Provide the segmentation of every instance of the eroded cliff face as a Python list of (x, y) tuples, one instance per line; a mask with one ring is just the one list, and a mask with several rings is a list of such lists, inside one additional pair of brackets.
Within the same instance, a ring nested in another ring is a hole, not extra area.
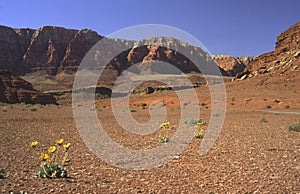
[(274, 51), (258, 56), (256, 59), (249, 63), (248, 68), (251, 76), (263, 76), (272, 77), (277, 76), (286, 77), (286, 79), (292, 79), (294, 77), (299, 75), (300, 63), (300, 21), (282, 33), (277, 37), (276, 47)]
[(229, 76), (235, 76), (239, 73), (243, 72), (247, 67), (249, 63), (253, 61), (256, 58), (254, 57), (243, 56), (241, 57), (232, 57), (228, 55), (213, 55), (212, 57), (221, 68), (224, 69)]
[[(15, 29), (3, 26), (0, 26), (0, 68), (11, 70), (16, 75), (23, 75), (38, 72), (41, 74), (56, 76), (64, 72), (71, 74), (75, 73), (83, 58), (90, 48), (103, 38), (95, 32), (90, 30), (78, 30), (66, 29), (61, 27), (47, 26), (35, 30), (29, 29)], [(197, 55), (206, 55), (201, 49), (183, 42), (178, 42), (171, 38), (156, 37), (146, 40), (134, 42), (139, 46), (133, 47), (117, 56), (106, 67), (111, 70), (113, 74), (119, 75), (124, 70), (137, 63), (141, 63), (138, 68), (139, 72), (150, 71), (155, 71), (149, 62), (156, 60), (162, 61), (173, 64), (177, 68), (186, 73), (200, 71), (183, 54), (169, 48), (158, 45), (163, 42), (176, 48), (183, 48), (189, 53), (193, 52)], [(114, 40), (123, 44), (133, 44), (133, 41), (116, 39)], [(228, 74), (221, 69), (223, 76)], [(148, 44), (143, 46), (143, 43)]]
[(56, 102), (55, 98), (52, 95), (40, 92), (35, 90), (30, 83), (24, 80), (17, 76), (13, 76), (10, 71), (6, 70), (0, 70), (0, 102), (11, 103), (20, 103), (22, 102), (32, 104), (55, 104)]
[(0, 68), (10, 70), (17, 75), (23, 75), (27, 73), (40, 72), (51, 75), (55, 75), (60, 71), (67, 69), (76, 70), (74, 67), (78, 67), (82, 59), (89, 49), (102, 38), (97, 33), (90, 30), (78, 30), (66, 29), (61, 27), (47, 26), (35, 30), (31, 29), (15, 29), (4, 26), (0, 26)]

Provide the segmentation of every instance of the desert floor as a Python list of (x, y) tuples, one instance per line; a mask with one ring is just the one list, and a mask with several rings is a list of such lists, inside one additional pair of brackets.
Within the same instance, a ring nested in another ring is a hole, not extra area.
[[(289, 125), (300, 121), (300, 80), (286, 80), (282, 79), (272, 80), (255, 79), (226, 83), (227, 99), (227, 107), (225, 121), (220, 134), (213, 147), (204, 155), (199, 155), (199, 147), (203, 139), (193, 138), (191, 142), (177, 158), (159, 167), (146, 170), (128, 170), (109, 165), (93, 154), (85, 145), (75, 125), (72, 112), (72, 106), (5, 105), (9, 108), (7, 112), (0, 111), (0, 144), (2, 152), (0, 156), (0, 168), (5, 170), (5, 178), (0, 180), (0, 193), (7, 193), (138, 193), (247, 193), (300, 193), (300, 132), (287, 130)], [(98, 102), (95, 110), (107, 133), (113, 140), (122, 145), (134, 149), (148, 149), (162, 145), (158, 141), (160, 132), (158, 131), (145, 137), (131, 134), (117, 125), (111, 111), (110, 101), (106, 99)], [(50, 180), (32, 177), (39, 167), (40, 162), (39, 158), (40, 154), (46, 152), (49, 146), (58, 138), (63, 138), (72, 144), (69, 153), (69, 159), (65, 167), (68, 171), (68, 178)], [(143, 122), (149, 120), (148, 106), (144, 110), (140, 104), (145, 103), (149, 105), (153, 101), (163, 101), (168, 111), (168, 120), (175, 125), (175, 132), (181, 110), (178, 99), (172, 91), (140, 96), (131, 96), (130, 101), (130, 108), (136, 110), (130, 113), (136, 120)], [(201, 118), (205, 121), (210, 121), (212, 105), (207, 87), (196, 88), (199, 99)], [(34, 149), (29, 146), (30, 142), (38, 140), (40, 144)], [(35, 111), (31, 111), (33, 107), (37, 107)]]

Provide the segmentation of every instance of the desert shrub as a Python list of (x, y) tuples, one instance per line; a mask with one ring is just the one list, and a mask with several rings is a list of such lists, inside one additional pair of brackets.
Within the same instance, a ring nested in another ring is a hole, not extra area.
[(300, 123), (294, 123), (296, 124), (292, 124), (288, 126), (288, 129), (294, 131), (300, 132)]
[(146, 103), (142, 103), (142, 105), (141, 103), (142, 109), (146, 109), (147, 104)]
[(266, 108), (269, 109), (273, 107), (271, 105), (267, 105)]
[(29, 109), (33, 112), (37, 111), (37, 108), (36, 107), (32, 107)]
[(245, 100), (247, 101), (245, 102), (249, 102), (253, 99), (249, 98)]
[(90, 107), (90, 111), (95, 111), (97, 107), (95, 105)]
[(130, 112), (137, 112), (137, 110), (133, 109), (131, 109)]
[(2, 109), (3, 112), (8, 112), (8, 110), (7, 106), (4, 106)]
[(288, 105), (285, 106), (286, 110), (287, 109), (291, 107)]
[(275, 103), (279, 103), (281, 101), (277, 99), (274, 100)]
[(266, 118), (263, 118), (259, 121), (262, 123), (267, 123), (268, 122)]

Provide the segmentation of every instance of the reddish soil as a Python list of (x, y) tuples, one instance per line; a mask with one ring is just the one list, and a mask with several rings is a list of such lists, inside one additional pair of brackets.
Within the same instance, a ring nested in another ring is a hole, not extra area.
[[(86, 147), (79, 134), (74, 123), (71, 106), (37, 106), (37, 111), (31, 111), (32, 106), (22, 105), (8, 105), (8, 112), (0, 111), (0, 144), (2, 151), (0, 158), (0, 168), (5, 170), (5, 179), (0, 179), (0, 193), (7, 193), (148, 193), (289, 193), (300, 193), (300, 133), (286, 129), (289, 125), (300, 121), (300, 100), (299, 95), (300, 79), (286, 81), (279, 79), (266, 81), (261, 78), (228, 83), (226, 84), (227, 96), (227, 109), (225, 121), (221, 133), (216, 142), (207, 154), (200, 156), (198, 152), (202, 139), (194, 139), (181, 154), (180, 157), (160, 167), (142, 171), (126, 170), (109, 165), (96, 156)], [(68, 178), (50, 180), (33, 177), (39, 165), (39, 155), (47, 150), (48, 146), (52, 145), (57, 138), (63, 138), (72, 144), (69, 155), (70, 160), (65, 167), (68, 171)], [(146, 149), (161, 145), (158, 141), (159, 131), (144, 138), (122, 130), (116, 123), (110, 109), (110, 103), (108, 99), (98, 102), (96, 111), (107, 132), (113, 140), (127, 147), (139, 149)], [(179, 102), (173, 91), (165, 92), (142, 96), (132, 96), (130, 106), (138, 112), (132, 112), (133, 117), (142, 122), (149, 119), (148, 110), (142, 108), (141, 103), (151, 104), (154, 100), (164, 101), (168, 112), (168, 120), (176, 126), (180, 115)], [(205, 121), (209, 121), (211, 108), (210, 97), (207, 87), (197, 88), (200, 103), (206, 103), (199, 107), (201, 111), (201, 116)], [(40, 141), (39, 145), (34, 150), (28, 144), (35, 140)], [(263, 118), (266, 122), (261, 122)], [(269, 111), (278, 111), (273, 113)], [(266, 108), (269, 104), (270, 108)]]

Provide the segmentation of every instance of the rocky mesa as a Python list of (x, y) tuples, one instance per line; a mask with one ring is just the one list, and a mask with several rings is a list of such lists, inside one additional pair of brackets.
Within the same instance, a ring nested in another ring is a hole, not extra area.
[[(81, 30), (66, 29), (61, 27), (45, 26), (36, 30), (27, 28), (19, 29), (15, 29), (4, 26), (0, 26), (0, 69), (8, 69), (15, 75), (23, 75), (38, 72), (44, 74), (56, 76), (64, 72), (70, 74), (74, 74), (83, 58), (91, 47), (104, 37), (93, 31), (85, 29)], [(115, 72), (112, 74), (119, 74), (125, 69), (136, 63), (142, 62), (144, 65), (140, 70), (144, 69), (147, 65), (147, 61), (159, 60), (170, 63), (186, 73), (199, 71), (184, 55), (171, 49), (165, 47), (154, 45), (134, 47), (124, 52), (117, 56), (107, 65)], [(159, 43), (162, 41), (166, 41), (168, 45), (172, 43), (175, 48), (182, 47), (191, 52), (198, 52), (202, 49), (182, 42), (177, 42), (171, 38), (163, 39), (158, 37), (147, 40), (148, 43)], [(231, 76), (236, 73), (240, 68), (231, 69), (228, 65), (226, 71), (220, 68), (223, 75), (228, 75), (229, 71)], [(122, 40), (116, 39), (116, 41), (129, 43), (133, 42), (129, 40)]]

